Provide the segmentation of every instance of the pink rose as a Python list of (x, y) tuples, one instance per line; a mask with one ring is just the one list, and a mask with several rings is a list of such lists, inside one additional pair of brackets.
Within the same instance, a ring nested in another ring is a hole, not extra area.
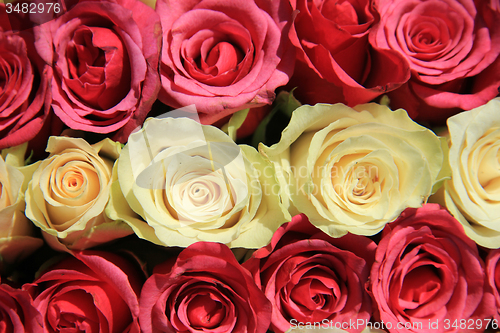
[[(0, 26), (0, 75), (2, 82), (0, 86), (0, 149), (16, 146), (32, 140), (32, 149), (43, 151), (49, 134), (59, 134), (62, 126), (56, 126), (51, 130), (49, 126), (54, 124), (50, 124), (50, 120), (53, 116), (50, 107), (50, 82), (52, 75), (52, 70), (49, 66), (45, 65), (35, 51), (32, 35), (27, 32), (16, 32), (3, 30)], [(5, 4), (0, 4), (1, 10), (5, 10)]]
[(488, 281), (488, 284), (491, 289), (495, 301), (494, 302), (495, 306), (494, 317), (496, 321), (496, 326), (491, 327), (497, 329), (500, 324), (500, 249), (490, 250), (490, 251), (486, 259), (486, 273)]
[(154, 11), (139, 0), (112, 0), (108, 1), (81, 1), (61, 16), (35, 28), (36, 44), (37, 50), (45, 61), (54, 68), (54, 76), (52, 80), (52, 106), (57, 116), (67, 125), (73, 129), (99, 133), (112, 133), (112, 140), (125, 142), (132, 131), (141, 125), (155, 100), (160, 87), (158, 70), (161, 39), (161, 31), (159, 19)]
[(484, 331), (488, 322), (479, 320), (491, 318), (491, 312), (494, 307), (490, 297), (484, 297), (486, 284), (485, 279), (484, 264), (480, 258), (476, 244), (466, 236), (460, 223), (451, 216), (447, 211), (436, 204), (427, 204), (420, 208), (407, 208), (395, 222), (388, 224), (382, 233), (382, 238), (378, 246), (370, 277), (370, 290), (377, 307), (374, 318), (385, 323), (390, 332), (449, 332), (463, 331), (467, 328), (476, 331)]
[(232, 1), (202, 0), (174, 1), (170, 0), (157, 0), (156, 11), (160, 16), (164, 33), (163, 41), (161, 75), (162, 87), (159, 97), (162, 102), (175, 108), (195, 104), (202, 123), (210, 124), (239, 110), (273, 102), (276, 88), (287, 83), (293, 69), (294, 53), (287, 36), (291, 18), (291, 11), (284, 0), (269, 1), (257, 0), (236, 0)]
[(265, 333), (270, 323), (271, 309), (269, 302), (256, 285), (248, 271), (241, 267), (228, 247), (220, 243), (198, 242), (188, 247), (180, 253), (176, 261), (168, 261), (155, 267), (155, 271), (145, 283), (141, 292), (140, 303), (140, 322), (143, 333), (160, 332), (182, 333), (186, 332), (249, 333)]
[(410, 64), (412, 76), (407, 84), (389, 94), (392, 108), (405, 108), (413, 119), (437, 123), (444, 122), (446, 118), (462, 110), (469, 110), (484, 104), (497, 95), (500, 84), (500, 23), (500, 12), (494, 10), (494, 2), (480, 1), (477, 10), (473, 0), (417, 0), (413, 1), (399, 0), (380, 0), (381, 22), (371, 31), (370, 38), (372, 44), (384, 49), (397, 51), (405, 57)]
[(41, 315), (34, 306), (31, 297), (28, 292), (18, 289), (13, 288), (6, 284), (0, 284), (0, 331), (3, 333), (43, 333), (43, 324)]
[(110, 253), (93, 251), (74, 252), (75, 257), (70, 257), (50, 267), (38, 278), (31, 284), (23, 286), (33, 295), (35, 306), (42, 316), (46, 332), (127, 333), (140, 333), (138, 321), (139, 307), (138, 296), (141, 285), (141, 276), (135, 267), (121, 257)]
[(273, 305), (273, 313), (271, 327), (275, 332), (285, 332), (291, 327), (291, 323), (327, 322), (330, 328), (344, 329), (349, 332), (360, 332), (365, 328), (361, 325), (348, 326), (349, 322), (369, 321), (372, 309), (370, 297), (365, 289), (376, 246), (369, 238), (350, 234), (335, 240), (310, 224), (306, 216), (302, 214), (294, 216), (292, 221), (281, 226), (275, 233), (269, 245), (256, 251), (242, 266), (250, 270), (256, 281)]
[(297, 59), (295, 70), (288, 87), (298, 87), (294, 92), (295, 97), (304, 104), (333, 103), (341, 102), (350, 106), (367, 102), (384, 93), (398, 87), (409, 79), (410, 74), (408, 65), (404, 58), (395, 51), (380, 49), (369, 44), (368, 35), (372, 27), (378, 20), (378, 14), (373, 8), (370, 0), (319, 0), (315, 1), (299, 0), (290, 0), (293, 10), (299, 10), (290, 33), (290, 39), (297, 49)]

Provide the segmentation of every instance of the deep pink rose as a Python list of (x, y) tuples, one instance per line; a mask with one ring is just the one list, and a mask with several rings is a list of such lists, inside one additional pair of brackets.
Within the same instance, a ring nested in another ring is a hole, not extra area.
[[(43, 151), (49, 134), (60, 134), (49, 129), (51, 116), (49, 83), (52, 76), (52, 69), (43, 62), (35, 51), (32, 36), (28, 31), (16, 32), (3, 30), (0, 23), (0, 146), (0, 150), (9, 147), (16, 146), (34, 139), (42, 143), (36, 147)], [(0, 3), (0, 10), (5, 10), (5, 5)], [(60, 130), (60, 126), (55, 126)]]
[(112, 139), (125, 142), (132, 131), (141, 125), (156, 99), (160, 87), (159, 76), (159, 56), (161, 41), (161, 28), (158, 16), (155, 11), (138, 0), (111, 0), (107, 1), (81, 1), (61, 16), (35, 28), (36, 46), (39, 53), (46, 62), (54, 68), (54, 76), (52, 80), (52, 106), (57, 116), (70, 128), (98, 133), (112, 133)]
[(294, 92), (295, 97), (304, 104), (333, 103), (341, 102), (350, 106), (367, 102), (384, 93), (398, 87), (409, 79), (410, 75), (408, 64), (404, 58), (395, 51), (379, 49), (370, 45), (368, 41), (368, 34), (372, 27), (378, 20), (378, 13), (373, 9), (371, 0), (289, 0), (294, 10), (299, 10), (289, 35), (297, 50), (297, 60), (294, 73), (288, 87), (298, 87)]
[(473, 0), (380, 0), (378, 6), (381, 13), (381, 21), (371, 32), (369, 41), (381, 48), (397, 51), (405, 57), (410, 64), (412, 76), (409, 82), (400, 88), (390, 93), (391, 108), (405, 108), (413, 119), (436, 123), (444, 122), (446, 118), (462, 110), (469, 110), (484, 104), (497, 95), (500, 84), (500, 12), (494, 10), (494, 2), (480, 0), (477, 9)]
[(351, 332), (360, 332), (365, 328), (361, 325), (348, 325), (358, 320), (366, 322), (370, 319), (372, 310), (370, 297), (365, 290), (376, 244), (367, 237), (350, 234), (336, 239), (332, 238), (310, 224), (306, 216), (302, 214), (294, 216), (292, 221), (281, 226), (275, 233), (269, 245), (254, 252), (251, 258), (242, 265), (250, 270), (256, 281), (273, 305), (273, 313), (271, 327), (275, 332), (286, 332), (291, 326), (292, 319), (300, 323), (314, 322), (327, 323), (328, 328), (339, 328)]
[(34, 306), (31, 297), (27, 291), (16, 289), (6, 284), (0, 284), (0, 332), (5, 333), (43, 333), (43, 324), (41, 315)]
[(497, 327), (492, 327), (497, 329), (500, 324), (500, 249), (490, 250), (490, 251), (486, 259), (486, 274), (488, 279), (488, 283), (491, 291), (494, 297), (495, 302), (495, 306), (494, 317), (496, 321)]
[(162, 102), (175, 108), (195, 104), (202, 123), (210, 124), (239, 110), (273, 102), (276, 88), (287, 83), (293, 69), (294, 51), (288, 39), (287, 34), (291, 21), (291, 11), (286, 1), (244, 0), (223, 1), (215, 0), (189, 0), (183, 1), (157, 0), (156, 11), (160, 15), (163, 31), (163, 42), (161, 72), (162, 90), (159, 97)]
[(436, 204), (427, 204), (420, 208), (407, 208), (396, 221), (387, 225), (382, 233), (382, 238), (377, 249), (370, 277), (370, 289), (377, 307), (374, 318), (385, 323), (390, 332), (452, 332), (469, 330), (474, 331), (484, 331), (488, 322), (480, 320), (491, 318), (493, 306), (491, 297), (485, 297), (486, 281), (483, 262), (479, 256), (476, 244), (466, 236), (460, 223), (445, 210)]
[(35, 306), (42, 315), (46, 333), (65, 332), (110, 333), (141, 333), (138, 322), (139, 308), (138, 296), (141, 286), (141, 273), (132, 265), (123, 258), (112, 253), (93, 251), (74, 252), (75, 257), (70, 257), (50, 267), (38, 278), (31, 284), (24, 286), (33, 296)]
[(247, 333), (265, 333), (270, 324), (271, 310), (269, 302), (261, 291), (255, 284), (249, 272), (238, 263), (228, 247), (220, 243), (198, 242), (188, 247), (179, 254), (176, 261), (168, 261), (155, 267), (155, 271), (145, 283), (141, 292), (140, 303), (140, 322), (143, 333), (161, 332), (180, 333), (188, 332)]

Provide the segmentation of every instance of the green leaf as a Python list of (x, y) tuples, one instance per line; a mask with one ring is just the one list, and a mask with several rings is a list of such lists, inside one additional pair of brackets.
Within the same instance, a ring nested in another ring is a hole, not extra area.
[(388, 107), (389, 107), (390, 102), (390, 98), (386, 95), (383, 95), (380, 99), (380, 100), (379, 104), (384, 105)]
[(236, 141), (237, 130), (241, 127), (245, 120), (248, 114), (250, 109), (245, 109), (237, 112), (232, 115), (228, 123), (227, 132), (228, 136), (234, 141)]
[(436, 181), (433, 186), (431, 194), (435, 194), (444, 183), (447, 180), (451, 179), (451, 168), (449, 162), (449, 148), (448, 144), (447, 139), (446, 137), (439, 137), (439, 138), (443, 152), (443, 164), (441, 169), (438, 174)]
[(290, 92), (288, 92), (284, 91), (280, 92), (277, 98), (277, 102), (276, 104), (280, 107), (281, 111), (289, 117), (291, 117), (293, 111), (302, 105), (293, 95), (295, 88)]
[[(251, 145), (257, 149), (260, 142), (266, 143), (266, 138), (267, 128), (269, 124), (277, 112), (282, 112), (289, 120), (294, 110), (301, 106), (301, 104), (293, 95), (294, 88), (291, 92), (282, 91), (278, 95), (274, 103), (274, 106), (270, 113), (263, 119), (255, 131), (252, 140)], [(275, 129), (274, 125), (272, 129)]]

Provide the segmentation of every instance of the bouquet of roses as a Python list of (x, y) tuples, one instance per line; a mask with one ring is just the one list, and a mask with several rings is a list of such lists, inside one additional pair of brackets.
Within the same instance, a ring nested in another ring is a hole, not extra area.
[(155, 0), (15, 0), (0, 2), (0, 333), (31, 333), (280, 332), (492, 332), (500, 325), (500, 4), (499, 0)]

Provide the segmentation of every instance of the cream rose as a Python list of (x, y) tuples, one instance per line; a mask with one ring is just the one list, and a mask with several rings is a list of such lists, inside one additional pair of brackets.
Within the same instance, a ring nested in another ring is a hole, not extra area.
[(80, 138), (58, 137), (50, 137), (46, 150), (51, 154), (45, 160), (38, 162), (26, 192), (26, 216), (44, 232), (44, 237), (52, 247), (63, 250), (67, 247), (76, 250), (88, 248), (134, 233), (124, 222), (110, 220), (104, 212), (109, 200), (113, 163), (119, 155), (121, 147), (119, 143), (106, 139), (93, 145)]
[(279, 202), (277, 183), (272, 166), (262, 158), (256, 150), (248, 146), (238, 146), (224, 133), (215, 127), (202, 125), (188, 118), (148, 119), (141, 130), (131, 135), (118, 160), (115, 177), (118, 182), (113, 185), (112, 204), (108, 211), (110, 218), (126, 220), (138, 236), (158, 244), (170, 246), (187, 246), (198, 241), (220, 242), (232, 247), (258, 248), (267, 244), (275, 230), (291, 218)]
[(455, 218), (461, 222), (467, 235), (479, 245), (490, 248), (500, 248), (500, 99), (494, 99), (488, 103), (472, 110), (460, 113), (448, 119), (447, 123), (449, 131), (449, 162), (452, 172), (451, 180), (445, 182), (444, 199), (445, 205)]
[(0, 271), (3, 271), (9, 265), (23, 259), (38, 248), (43, 245), (43, 240), (39, 238), (33, 237), (33, 224), (24, 216), (25, 202), (24, 198), (25, 176), (17, 167), (22, 167), (24, 163), (23, 157), (27, 144), (3, 150), (0, 159)]
[(443, 165), (443, 153), (440, 140), (434, 133), (412, 121), (403, 109), (392, 111), (385, 106), (374, 104), (359, 105), (353, 109), (341, 104), (318, 104), (314, 106), (304, 105), (294, 111), (290, 122), (283, 132), (280, 142), (270, 147), (261, 144), (259, 148), (275, 165), (282, 189), (281, 196), (284, 203), (288, 205), (292, 216), (299, 212), (306, 214), (312, 223), (333, 237), (340, 237), (348, 232), (364, 235), (373, 235), (380, 231), (386, 223), (392, 221), (407, 207), (419, 207), (431, 193), (434, 185), (442, 175), (438, 175)]

